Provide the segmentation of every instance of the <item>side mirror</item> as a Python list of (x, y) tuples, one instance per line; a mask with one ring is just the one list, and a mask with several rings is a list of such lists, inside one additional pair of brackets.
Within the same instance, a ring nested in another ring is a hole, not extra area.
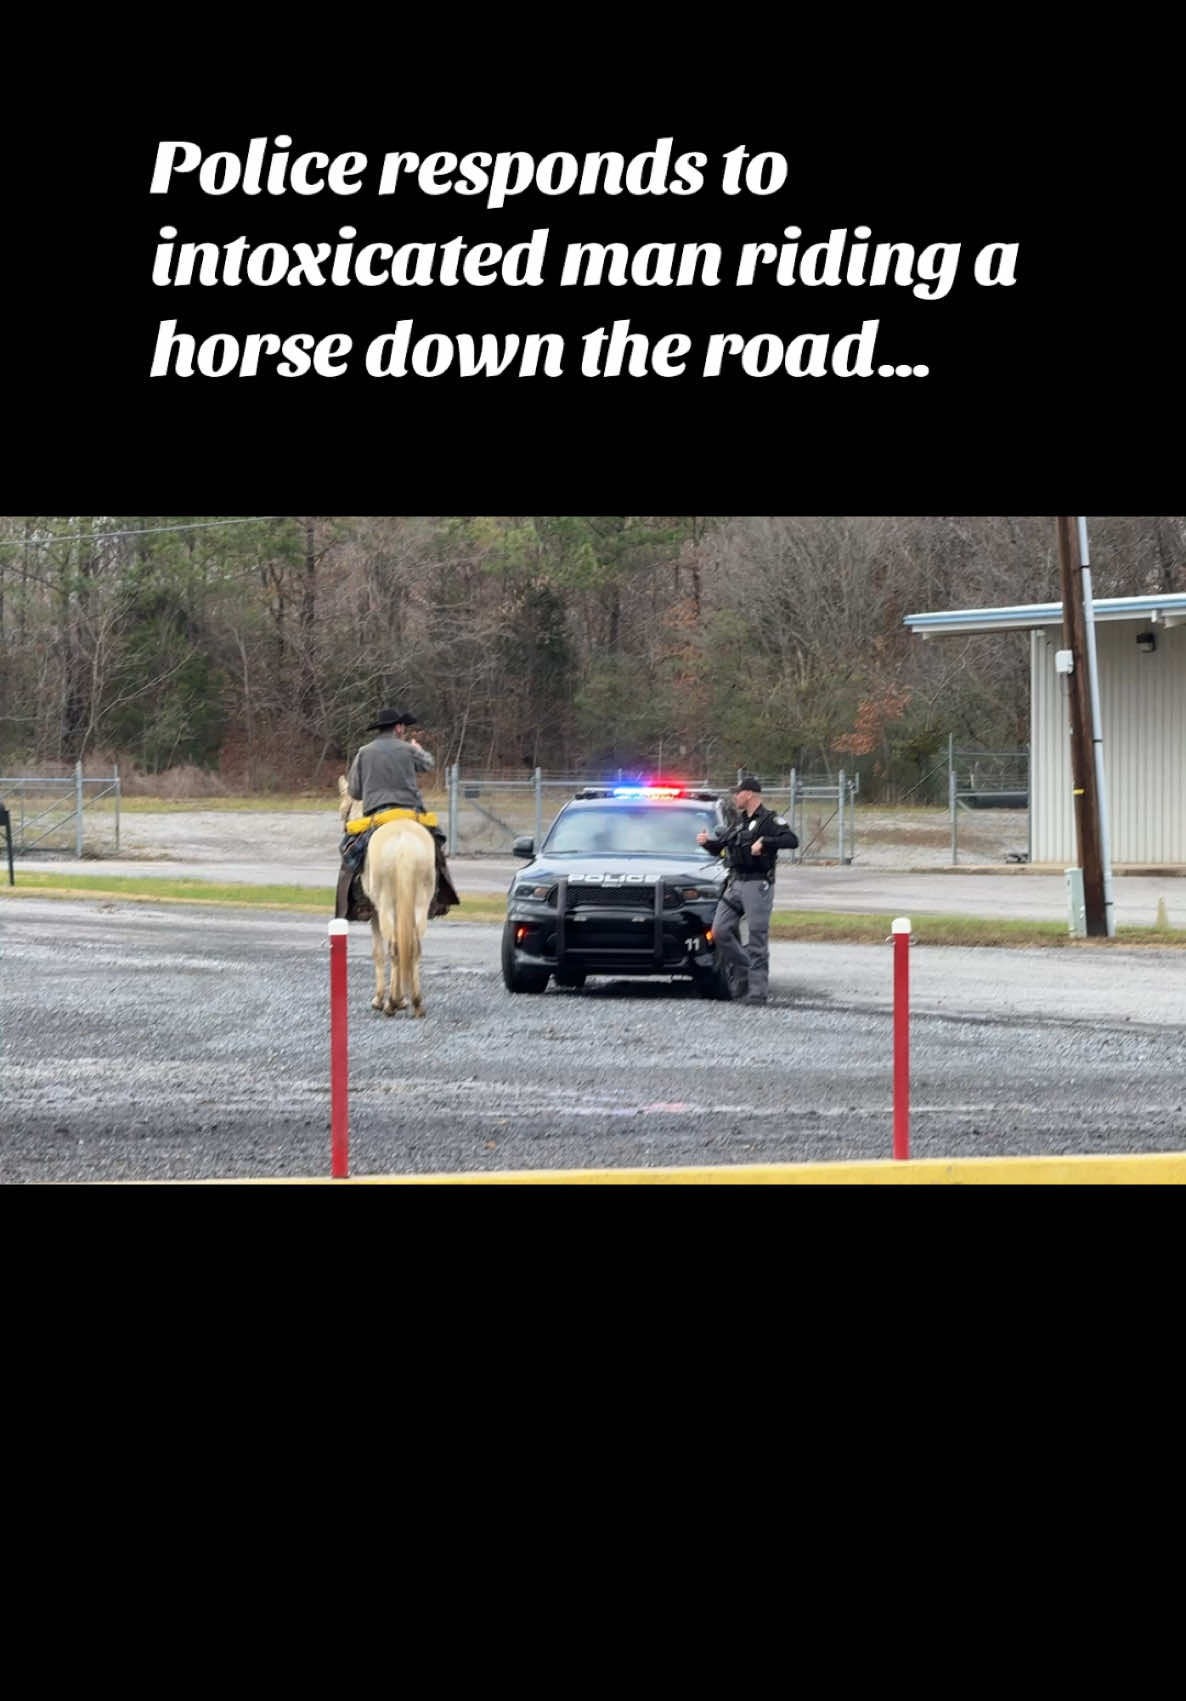
[(534, 840), (533, 836), (522, 836), (515, 839), (512, 846), (512, 854), (519, 857), (530, 858), (535, 854)]

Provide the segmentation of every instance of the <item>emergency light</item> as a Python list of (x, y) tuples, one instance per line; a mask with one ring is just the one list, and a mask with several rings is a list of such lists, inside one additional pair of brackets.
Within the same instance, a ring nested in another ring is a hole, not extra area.
[(678, 797), (683, 795), (683, 788), (667, 786), (656, 786), (640, 785), (640, 786), (615, 787), (612, 794), (617, 797)]

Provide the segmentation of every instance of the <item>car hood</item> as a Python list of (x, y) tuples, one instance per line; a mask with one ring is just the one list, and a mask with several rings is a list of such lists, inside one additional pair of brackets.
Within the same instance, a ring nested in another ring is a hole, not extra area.
[(518, 881), (530, 878), (533, 883), (556, 880), (565, 875), (574, 882), (594, 875), (599, 883), (612, 875), (614, 883), (627, 875), (650, 882), (666, 877), (682, 880), (723, 882), (727, 872), (724, 862), (718, 857), (708, 857), (699, 846), (687, 853), (633, 855), (616, 853), (544, 855), (523, 867), (512, 881), (512, 889)]

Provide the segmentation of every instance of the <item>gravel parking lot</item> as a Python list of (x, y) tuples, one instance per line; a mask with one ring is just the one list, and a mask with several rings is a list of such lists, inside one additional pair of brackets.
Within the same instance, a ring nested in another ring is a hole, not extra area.
[[(704, 1003), (666, 982), (592, 981), (584, 991), (513, 998), (499, 981), (496, 927), (454, 923), (430, 927), (425, 956), (426, 1019), (372, 1014), (369, 929), (350, 928), (352, 1174), (372, 1174), (889, 1157), (891, 1133), (891, 953), (889, 947), (777, 944), (772, 949), (773, 1004), (761, 1009)], [(0, 1033), (5, 1061), (0, 1180), (22, 1183), (326, 1175), (329, 1161), (328, 946), (324, 921), (241, 912), (25, 898), (0, 910)], [(1170, 1151), (1186, 1148), (1186, 966), (1180, 953), (1118, 949), (1102, 954), (917, 948), (913, 952), (913, 1156)]]

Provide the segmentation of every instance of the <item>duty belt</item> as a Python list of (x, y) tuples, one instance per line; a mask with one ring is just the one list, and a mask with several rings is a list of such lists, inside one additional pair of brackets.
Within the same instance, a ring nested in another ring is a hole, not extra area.
[(366, 816), (355, 818), (346, 822), (345, 830), (349, 834), (356, 834), (399, 818), (413, 819), (425, 827), (432, 828), (438, 825), (437, 815), (432, 812), (419, 812), (411, 808), (399, 807), (391, 807)]

